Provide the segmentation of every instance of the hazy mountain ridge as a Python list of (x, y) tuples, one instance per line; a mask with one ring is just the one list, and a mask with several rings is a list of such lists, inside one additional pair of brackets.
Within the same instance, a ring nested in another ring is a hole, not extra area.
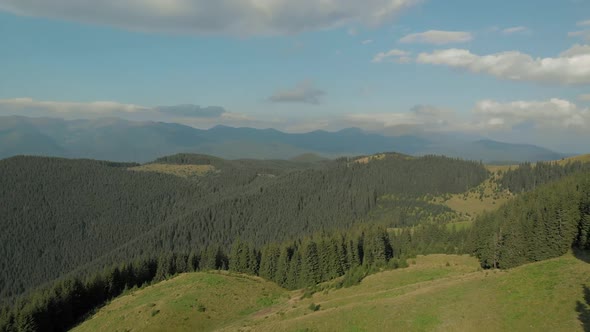
[(488, 162), (514, 162), (552, 160), (560, 159), (566, 155), (533, 145), (504, 143), (488, 140), (471, 140), (455, 137), (451, 134), (441, 138), (416, 135), (389, 136), (365, 132), (357, 128), (348, 128), (333, 132), (319, 130), (306, 133), (286, 133), (273, 129), (238, 128), (223, 126), (217, 126), (207, 130), (198, 129), (180, 124), (157, 122), (136, 122), (113, 118), (93, 120), (66, 120), (50, 118), (31, 118), (19, 116), (0, 117), (0, 159), (18, 155), (35, 155), (145, 162), (167, 155), (178, 153), (202, 153), (230, 159), (248, 158), (271, 159), (288, 159), (310, 153), (329, 158), (347, 155), (360, 155), (391, 151), (414, 155), (436, 154)]

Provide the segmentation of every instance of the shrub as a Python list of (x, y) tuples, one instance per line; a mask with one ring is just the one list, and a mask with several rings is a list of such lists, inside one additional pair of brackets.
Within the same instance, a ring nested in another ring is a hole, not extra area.
[(315, 312), (316, 311), (320, 310), (320, 305), (318, 304), (316, 305), (315, 303), (311, 303), (309, 307), (310, 310)]

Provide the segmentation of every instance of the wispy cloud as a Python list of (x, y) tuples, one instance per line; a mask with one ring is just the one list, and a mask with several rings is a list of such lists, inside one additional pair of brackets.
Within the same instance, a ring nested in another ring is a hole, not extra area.
[(186, 117), (205, 118), (218, 118), (227, 111), (224, 108), (219, 106), (214, 106), (202, 107), (197, 105), (187, 104), (182, 105), (166, 106), (159, 106), (154, 108), (154, 110), (164, 114), (176, 116)]
[(448, 31), (434, 30), (430, 30), (425, 32), (409, 34), (400, 39), (399, 42), (404, 43), (417, 43), (439, 45), (449, 44), (456, 43), (463, 43), (471, 41), (474, 38), (470, 32), (460, 31)]
[(312, 104), (316, 105), (321, 103), (321, 99), (326, 93), (322, 90), (315, 87), (311, 81), (305, 81), (300, 83), (296, 86), (294, 88), (281, 90), (276, 91), (273, 95), (268, 98), (269, 101), (276, 103), (299, 103)]
[(385, 52), (381, 52), (375, 55), (372, 60), (373, 63), (379, 63), (389, 61), (400, 63), (406, 63), (412, 60), (410, 57), (411, 53), (403, 50), (395, 49)]
[(374, 41), (371, 39), (365, 39), (367, 40), (363, 40), (361, 43), (364, 45), (372, 44)]
[(568, 32), (568, 36), (571, 37), (579, 37), (586, 41), (590, 41), (590, 30), (581, 30), (579, 31), (574, 31)]
[(516, 27), (511, 27), (503, 29), (502, 32), (504, 34), (509, 35), (521, 33), (525, 33), (530, 32), (530, 29), (524, 26), (514, 26)]
[(577, 22), (577, 26), (590, 26), (590, 19), (588, 20), (586, 20)]

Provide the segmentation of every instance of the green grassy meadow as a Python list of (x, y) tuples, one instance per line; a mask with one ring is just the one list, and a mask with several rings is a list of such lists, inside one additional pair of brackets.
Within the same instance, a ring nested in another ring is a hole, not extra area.
[(133, 291), (128, 294), (115, 299), (82, 324), (72, 330), (74, 331), (209, 331), (214, 330), (241, 317), (245, 317), (276, 303), (287, 301), (289, 293), (275, 284), (257, 277), (217, 272), (209, 273), (189, 273), (179, 275), (173, 278), (139, 290)]
[(74, 331), (153, 331), (157, 330), (200, 331), (218, 330), (227, 331), (541, 331), (584, 331), (582, 321), (586, 320), (586, 329), (590, 328), (590, 308), (584, 296), (584, 287), (590, 287), (590, 263), (571, 254), (562, 257), (526, 265), (510, 270), (481, 270), (476, 259), (468, 256), (444, 255), (419, 256), (409, 260), (409, 268), (381, 272), (367, 277), (359, 285), (342, 289), (329, 288), (304, 298), (302, 290), (289, 292), (261, 279), (238, 275), (211, 273), (197, 273), (183, 274), (172, 279), (137, 291), (114, 300)]

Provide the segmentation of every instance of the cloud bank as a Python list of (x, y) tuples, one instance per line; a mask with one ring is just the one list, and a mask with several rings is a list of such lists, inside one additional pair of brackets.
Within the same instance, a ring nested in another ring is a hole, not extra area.
[(90, 115), (96, 114), (105, 116), (110, 114), (131, 113), (136, 113), (149, 110), (149, 108), (133, 104), (127, 104), (110, 101), (80, 102), (58, 101), (37, 101), (30, 98), (16, 98), (12, 99), (0, 99), (0, 110), (12, 110), (16, 112), (23, 111), (37, 111), (42, 112), (57, 113), (65, 115), (69, 113), (76, 113), (81, 112)]
[(162, 113), (171, 115), (185, 117), (208, 118), (217, 118), (223, 115), (226, 111), (223, 107), (215, 106), (202, 107), (197, 105), (187, 104), (182, 105), (170, 106), (157, 106), (154, 110)]
[(416, 59), (417, 63), (445, 66), (462, 69), (475, 73), (481, 73), (508, 80), (573, 85), (590, 83), (590, 48), (586, 45), (577, 45), (561, 53), (558, 57), (538, 58), (516, 51), (504, 52), (486, 55), (477, 55), (465, 49), (454, 49), (437, 50), (431, 53), (420, 53)]
[[(391, 135), (426, 133), (439, 133), (464, 134), (472, 136), (486, 136), (494, 139), (527, 142), (572, 151), (576, 149), (582, 151), (587, 150), (587, 143), (590, 139), (590, 110), (565, 99), (500, 101), (487, 99), (478, 101), (467, 113), (461, 113), (451, 109), (432, 105), (418, 105), (406, 111), (348, 113), (335, 116), (324, 116), (320, 114), (304, 117), (286, 114), (270, 114), (254, 116), (226, 111), (221, 107), (203, 107), (188, 105), (151, 107), (113, 102), (66, 102), (38, 101), (28, 98), (0, 99), (0, 115), (18, 115), (36, 117), (56, 117), (68, 119), (116, 117), (137, 121), (158, 121), (178, 123), (199, 128), (209, 128), (220, 124), (237, 127), (272, 128), (289, 132), (306, 132), (319, 129), (334, 130), (350, 127), (357, 127), (365, 130)], [(582, 95), (579, 100), (587, 98)]]
[(20, 15), (55, 18), (94, 24), (113, 26), (138, 31), (197, 34), (199, 35), (222, 34), (242, 36), (288, 34), (312, 30), (332, 28), (349, 24), (359, 24), (367, 26), (374, 26), (389, 22), (404, 10), (417, 4), (422, 0), (331, 0), (319, 2), (315, 0), (179, 0), (102, 0), (98, 1), (84, 0), (1, 0), (0, 10)]
[(503, 103), (491, 100), (485, 100), (477, 102), (473, 111), (474, 115), (478, 118), (479, 127), (483, 127), (489, 130), (510, 129), (516, 126), (524, 123), (531, 124), (537, 128), (581, 129), (584, 130), (590, 129), (590, 114), (588, 110), (580, 108), (572, 102), (566, 100), (555, 98), (545, 101), (516, 101)]
[(67, 119), (93, 119), (113, 117), (139, 121), (161, 121), (197, 124), (201, 124), (205, 126), (209, 123), (222, 122), (237, 123), (251, 120), (242, 114), (232, 113), (219, 106), (210, 106), (204, 107), (190, 104), (152, 107), (109, 101), (83, 102), (53, 101), (41, 101), (30, 98), (15, 98), (13, 99), (0, 99), (0, 115), (18, 115), (34, 117), (57, 117)]

